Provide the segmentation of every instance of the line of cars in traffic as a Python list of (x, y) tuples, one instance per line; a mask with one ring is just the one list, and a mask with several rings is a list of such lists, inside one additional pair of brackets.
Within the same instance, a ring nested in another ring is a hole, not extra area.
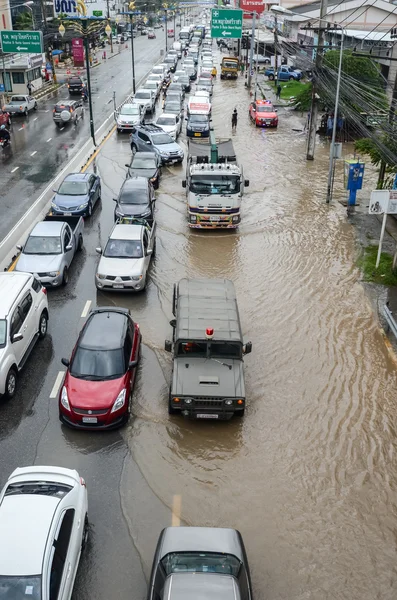
[[(87, 485), (77, 471), (54, 466), (36, 466), (16, 469), (10, 476), (0, 494), (0, 525), (3, 543), (0, 552), (0, 587), (5, 598), (16, 599), (30, 597), (34, 600), (70, 600), (81, 555), (87, 546), (89, 530)], [(0, 274), (0, 285), (3, 292), (0, 304), (0, 394), (3, 386), (4, 355), (14, 353), (3, 388), (9, 397), (15, 396), (17, 374), (38, 339), (45, 337), (49, 315), (46, 287), (67, 283), (62, 267), (54, 263), (69, 252), (77, 252), (83, 245), (83, 224), (81, 215), (91, 216), (92, 210), (101, 198), (101, 182), (97, 175), (80, 173), (68, 175), (56, 191), (52, 204), (52, 213), (33, 229), (21, 252), (15, 271)], [(80, 429), (107, 429), (120, 426), (129, 419), (132, 395), (141, 348), (141, 332), (128, 310), (115, 307), (102, 307), (91, 311), (80, 333), (70, 359), (61, 359), (67, 370), (59, 396), (59, 415), (62, 422)], [(213, 597), (238, 600), (252, 600), (252, 587), (247, 557), (241, 534), (234, 529), (186, 527), (168, 527), (161, 532), (155, 552), (146, 600), (179, 600), (184, 597)], [(162, 164), (182, 161), (163, 155), (156, 136), (161, 135), (161, 122), (147, 130), (150, 144), (139, 138), (140, 147), (134, 154), (124, 183), (116, 200), (115, 225), (103, 250), (96, 249), (101, 256), (97, 272), (113, 270), (116, 261), (123, 263), (149, 260), (155, 249), (154, 189), (159, 185)], [(224, 368), (251, 350), (238, 337), (235, 346), (228, 341), (221, 344), (207, 328), (199, 345), (184, 341), (180, 356), (188, 354), (192, 370), (197, 360), (210, 360)], [(51, 281), (30, 260), (50, 261), (58, 273)], [(124, 289), (125, 277), (121, 274), (112, 280), (110, 289)], [(174, 312), (182, 309), (178, 295), (174, 294)], [(174, 397), (170, 413), (179, 409), (178, 398)], [(223, 281), (214, 284), (217, 297)], [(106, 280), (96, 277), (99, 289)], [(144, 288), (142, 278), (136, 278), (136, 284)], [(207, 343), (210, 349), (207, 356), (203, 349)], [(230, 401), (225, 407), (230, 413), (232, 409)], [(201, 284), (196, 282), (196, 292), (200, 292)], [(243, 404), (235, 406), (243, 414)], [(184, 411), (193, 406), (183, 403)]]

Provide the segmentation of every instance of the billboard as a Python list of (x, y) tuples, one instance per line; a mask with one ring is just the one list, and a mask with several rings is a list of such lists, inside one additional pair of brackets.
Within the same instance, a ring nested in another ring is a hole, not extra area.
[(84, 66), (84, 52), (83, 39), (81, 38), (73, 38), (72, 41), (72, 52), (74, 64), (75, 67), (79, 67)]
[[(239, 5), (240, 9), (241, 9), (248, 12), (256, 12), (258, 16), (259, 15), (264, 12), (265, 5), (263, 0), (240, 0)], [(246, 14), (244, 14), (244, 18), (251, 18), (251, 16)]]
[[(55, 16), (60, 14), (64, 14), (70, 17), (76, 17), (80, 16), (77, 10), (77, 1), (73, 0), (54, 0), (54, 12)], [(106, 17), (107, 13), (107, 5), (104, 0), (96, 2), (86, 2), (87, 16)]]

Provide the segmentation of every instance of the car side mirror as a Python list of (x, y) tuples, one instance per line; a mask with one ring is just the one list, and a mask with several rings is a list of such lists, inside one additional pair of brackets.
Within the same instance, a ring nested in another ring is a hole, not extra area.
[(135, 368), (138, 364), (138, 360), (133, 360), (135, 361), (130, 361), (129, 364), (129, 369)]
[(73, 244), (69, 244), (65, 247), (65, 251), (69, 251), (73, 249)]
[(146, 254), (148, 256), (152, 255), (153, 251), (152, 249), (147, 249)]
[(170, 340), (166, 340), (165, 343), (164, 348), (166, 352), (172, 352), (172, 342)]
[(97, 247), (96, 249), (95, 247), (95, 250), (98, 254), (102, 254), (102, 249), (101, 247)]
[(278, 111), (278, 109), (275, 109), (276, 114)]
[(186, 180), (182, 180), (182, 187), (185, 188), (186, 188)]
[(17, 333), (12, 336), (12, 343), (14, 343), (22, 340), (23, 338), (23, 334), (21, 333)]
[(22, 251), (23, 247), (22, 245), (18, 244), (17, 246), (16, 244), (16, 249), (20, 251)]
[(129, 169), (130, 167), (130, 165), (129, 164), (125, 164), (125, 167)]
[(169, 323), (171, 326), (171, 327), (175, 328), (176, 326), (176, 319), (172, 319)]
[(70, 360), (66, 359), (67, 358), (63, 358), (62, 357), (61, 362), (64, 366), (69, 367), (70, 365)]
[(55, 193), (58, 193), (58, 190), (56, 189), (51, 190)]
[(116, 202), (119, 200), (117, 198), (113, 198), (113, 201)]
[(248, 179), (245, 179), (244, 182), (244, 186), (247, 187), (248, 187), (250, 183)]
[(146, 142), (147, 145), (151, 145), (151, 141), (149, 140), (147, 141)]
[(243, 347), (243, 354), (248, 354), (252, 352), (252, 342), (247, 342)]

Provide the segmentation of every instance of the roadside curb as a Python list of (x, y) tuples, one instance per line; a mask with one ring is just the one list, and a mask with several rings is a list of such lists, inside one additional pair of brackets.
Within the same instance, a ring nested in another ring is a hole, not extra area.
[(393, 346), (387, 335), (386, 331), (381, 327), (379, 327), (379, 331), (383, 339), (388, 352), (389, 356), (396, 367), (397, 367), (397, 356)]
[(57, 84), (52, 85), (51, 88), (47, 88), (43, 93), (38, 92), (37, 95), (32, 96), (37, 100), (39, 100), (51, 94), (57, 90), (64, 85), (66, 85), (63, 83)]

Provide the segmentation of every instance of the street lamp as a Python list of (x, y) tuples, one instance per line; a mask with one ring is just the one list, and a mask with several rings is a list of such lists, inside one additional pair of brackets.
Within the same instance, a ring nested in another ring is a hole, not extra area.
[[(105, 19), (98, 17), (88, 17), (84, 14), (82, 17), (70, 18), (66, 19), (73, 23), (74, 29), (80, 33), (84, 41), (86, 65), (88, 95), (90, 119), (90, 131), (94, 146), (96, 146), (93, 112), (90, 75), (89, 46), (89, 36), (92, 31), (99, 28), (97, 24)], [(61, 22), (58, 30), (61, 36), (63, 37), (65, 33), (65, 28)], [(79, 6), (86, 10), (83, 0), (79, 0)], [(90, 28), (89, 24), (93, 26)]]

